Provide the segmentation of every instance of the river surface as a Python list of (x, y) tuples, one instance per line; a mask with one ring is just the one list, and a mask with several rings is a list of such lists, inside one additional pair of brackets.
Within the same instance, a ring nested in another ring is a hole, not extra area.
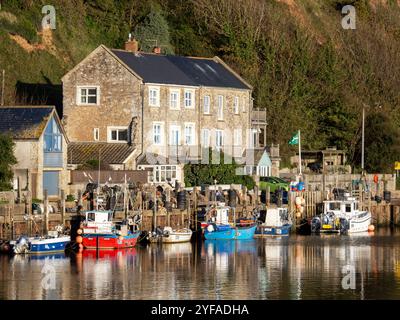
[(363, 234), (350, 236), (338, 235), (305, 236), (295, 235), (284, 238), (257, 239), (244, 241), (202, 241), (195, 243), (139, 246), (129, 250), (104, 253), (86, 252), (82, 254), (66, 256), (65, 254), (38, 256), (30, 255), (9, 257), (0, 255), (0, 299), (74, 299), (79, 300), (102, 299), (302, 299), (400, 299), (400, 232), (388, 229), (380, 229), (373, 234)]

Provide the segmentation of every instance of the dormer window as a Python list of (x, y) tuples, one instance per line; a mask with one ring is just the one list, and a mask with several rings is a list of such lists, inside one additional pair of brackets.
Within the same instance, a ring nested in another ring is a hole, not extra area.
[(77, 101), (78, 99), (77, 104), (80, 105), (98, 105), (99, 103), (99, 87), (97, 86), (86, 86), (88, 87), (79, 86), (78, 88)]

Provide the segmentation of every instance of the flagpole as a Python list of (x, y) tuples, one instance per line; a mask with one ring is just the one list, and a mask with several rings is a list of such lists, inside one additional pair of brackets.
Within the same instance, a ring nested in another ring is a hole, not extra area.
[(298, 134), (299, 140), (298, 144), (299, 146), (299, 174), (301, 177), (302, 173), (301, 158), (301, 135), (300, 130), (298, 130)]

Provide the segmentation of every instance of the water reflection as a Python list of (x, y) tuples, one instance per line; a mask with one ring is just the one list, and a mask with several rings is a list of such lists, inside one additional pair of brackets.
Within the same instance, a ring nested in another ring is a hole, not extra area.
[[(85, 251), (81, 254), (68, 256), (62, 254), (43, 256), (30, 255), (10, 257), (0, 256), (0, 299), (322, 299), (365, 299), (400, 298), (400, 233), (384, 229), (379, 232), (345, 236), (335, 235), (307, 236), (296, 236), (238, 241), (206, 241), (193, 244), (189, 243), (173, 244), (154, 244), (144, 247), (140, 246), (130, 250), (112, 251)], [(355, 270), (356, 288), (347, 290), (342, 287), (343, 269), (349, 265)], [(47, 275), (43, 271), (46, 264), (50, 265), (55, 275), (55, 289), (47, 290), (43, 288), (43, 278)]]

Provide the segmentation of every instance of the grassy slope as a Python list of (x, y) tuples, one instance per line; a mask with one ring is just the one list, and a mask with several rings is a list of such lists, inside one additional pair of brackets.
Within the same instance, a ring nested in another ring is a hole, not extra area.
[[(169, 23), (172, 40), (176, 53), (184, 55), (220, 55), (254, 85), (255, 105), (267, 109), (269, 140), (281, 143), (284, 155), (292, 152), (285, 143), (293, 130), (303, 129), (306, 147), (316, 148), (331, 144), (348, 150), (356, 162), (360, 129), (359, 113), (363, 105), (382, 105), (385, 111), (399, 124), (400, 80), (400, 8), (396, 0), (295, 0), (265, 0), (266, 6), (259, 7), (262, 1), (250, 0), (224, 1), (229, 4), (225, 6), (214, 0), (153, 0), (145, 2), (134, 0), (111, 1), (83, 0), (53, 0), (57, 14), (57, 29), (53, 31), (52, 47), (28, 52), (10, 38), (10, 34), (18, 34), (34, 46), (42, 43), (41, 36), (37, 34), (43, 15), (40, 10), (46, 1), (19, 0), (4, 4), (0, 13), (0, 69), (6, 69), (6, 104), (13, 104), (16, 82), (59, 84), (61, 76), (101, 43), (114, 47), (120, 47), (130, 27), (139, 22), (153, 3), (161, 7)], [(343, 30), (340, 25), (341, 19), (340, 7), (349, 1), (357, 7), (357, 30)], [(126, 15), (132, 11), (132, 20)]]

